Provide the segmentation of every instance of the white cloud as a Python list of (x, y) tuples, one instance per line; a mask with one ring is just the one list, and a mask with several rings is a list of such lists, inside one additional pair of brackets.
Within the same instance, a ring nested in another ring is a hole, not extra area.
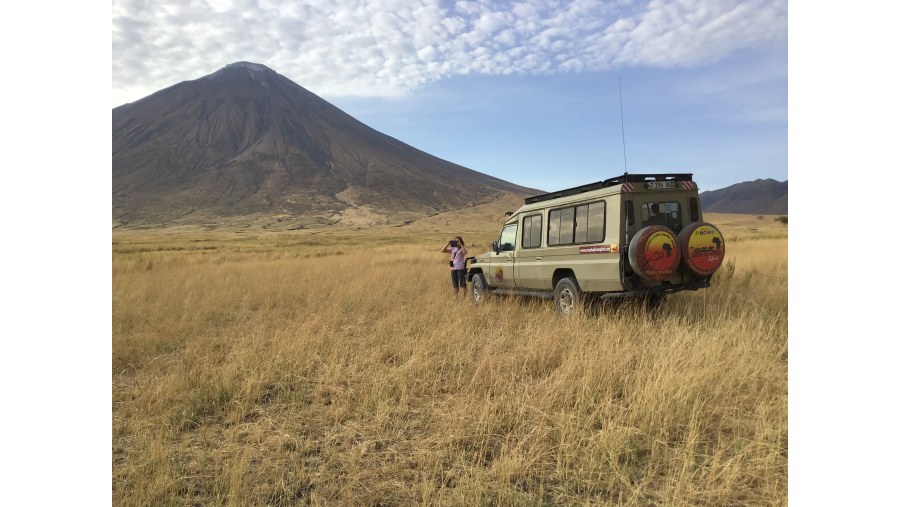
[(664, 67), (693, 66), (713, 62), (739, 50), (787, 42), (787, 6), (784, 0), (653, 1), (636, 5), (629, 2), (523, 0), (504, 5), (479, 0), (447, 4), (438, 0), (158, 0), (114, 0), (112, 23), (113, 57), (113, 105), (133, 100), (180, 81), (198, 78), (236, 60), (260, 62), (319, 94), (333, 96), (349, 95), (388, 96), (405, 94), (425, 84), (454, 75), (474, 73), (507, 74), (574, 72), (633, 65)]

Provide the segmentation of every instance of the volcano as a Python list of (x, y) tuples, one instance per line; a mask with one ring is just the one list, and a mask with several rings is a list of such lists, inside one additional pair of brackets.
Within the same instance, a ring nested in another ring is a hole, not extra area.
[(279, 228), (297, 228), (334, 225), (361, 226), (400, 224), (439, 213), (485, 203), (510, 194), (531, 195), (537, 192), (432, 156), (371, 128), (268, 67), (255, 63), (237, 62), (196, 80), (182, 82), (112, 110), (112, 166), (113, 224), (117, 227), (163, 227), (177, 225), (220, 226), (237, 223)]

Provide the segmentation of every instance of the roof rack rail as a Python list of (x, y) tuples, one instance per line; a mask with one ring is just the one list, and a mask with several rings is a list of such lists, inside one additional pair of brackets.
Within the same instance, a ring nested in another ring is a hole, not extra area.
[(597, 182), (526, 198), (524, 204), (530, 204), (567, 196), (576, 195), (582, 193), (622, 184), (627, 182), (634, 183), (653, 181), (692, 181), (692, 173), (659, 173), (657, 174), (625, 174)]

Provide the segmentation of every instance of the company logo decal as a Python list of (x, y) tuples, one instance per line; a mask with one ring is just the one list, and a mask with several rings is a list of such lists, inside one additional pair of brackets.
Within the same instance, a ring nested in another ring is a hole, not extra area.
[(660, 231), (651, 235), (646, 243), (645, 250), (645, 258), (647, 262), (645, 272), (650, 273), (667, 273), (672, 271), (677, 264), (676, 259), (673, 254), (676, 242), (674, 237), (666, 231)]
[(586, 246), (580, 247), (579, 252), (581, 254), (610, 253), (619, 253), (619, 244), (612, 244), (610, 245), (598, 245)]
[(503, 281), (503, 269), (501, 268), (497, 268), (495, 271), (495, 276), (498, 281)]
[(711, 271), (716, 269), (721, 263), (724, 256), (724, 241), (719, 231), (713, 227), (707, 226), (700, 226), (690, 236), (688, 240), (688, 255), (690, 264), (702, 271)]

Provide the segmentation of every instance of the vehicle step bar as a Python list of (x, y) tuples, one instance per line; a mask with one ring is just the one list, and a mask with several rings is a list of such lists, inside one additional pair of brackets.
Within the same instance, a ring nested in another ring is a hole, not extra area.
[(520, 289), (502, 288), (492, 288), (491, 292), (495, 294), (514, 296), (535, 297), (543, 299), (550, 299), (554, 296), (552, 291), (540, 291)]

